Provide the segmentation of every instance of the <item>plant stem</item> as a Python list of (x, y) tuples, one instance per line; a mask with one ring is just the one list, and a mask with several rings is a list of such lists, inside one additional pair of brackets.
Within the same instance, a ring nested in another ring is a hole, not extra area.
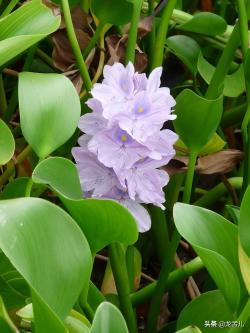
[[(9, 179), (9, 178), (13, 173), (15, 169), (15, 167), (14, 163), (13, 163), (9, 165), (5, 171), (0, 177), (0, 185), (2, 185), (6, 183)], [(31, 147), (29, 145), (17, 156), (16, 160), (16, 164), (22, 163), (28, 156), (31, 151)]]
[(236, 125), (241, 123), (243, 119), (247, 105), (246, 103), (235, 106), (224, 112), (221, 121), (221, 126), (224, 128), (230, 127), (231, 126)]
[(95, 32), (87, 46), (84, 50), (83, 53), (83, 58), (86, 59), (91, 51), (95, 46), (95, 45), (100, 37), (101, 32), (102, 32), (105, 25), (104, 24), (100, 22), (96, 28)]
[(165, 260), (161, 269), (157, 283), (154, 292), (150, 306), (148, 317), (147, 332), (153, 333), (157, 333), (157, 325), (158, 317), (162, 300), (162, 297), (165, 291), (165, 285), (170, 273), (173, 266), (174, 260), (174, 256), (178, 246), (181, 237), (177, 230), (175, 229), (172, 236), (171, 241), (166, 252), (165, 256)]
[(153, 237), (153, 241), (156, 247), (157, 254), (160, 262), (162, 263), (164, 261), (165, 253), (166, 253), (169, 242), (169, 237), (165, 213), (162, 209), (153, 205), (150, 205), (149, 207), (152, 223), (151, 232)]
[(239, 15), (239, 25), (240, 29), (241, 45), (242, 50), (244, 57), (245, 57), (248, 50), (249, 40), (248, 23), (248, 19), (246, 10), (245, 1), (243, 0), (237, 0), (237, 3)]
[(3, 77), (1, 73), (0, 74), (0, 113), (2, 116), (6, 113), (7, 105), (5, 90), (4, 86)]
[(183, 203), (189, 203), (190, 201), (192, 191), (193, 179), (195, 170), (195, 166), (198, 153), (194, 151), (191, 151), (189, 155), (189, 159), (187, 175), (186, 176), (184, 190), (183, 199)]
[(176, 0), (169, 0), (166, 5), (163, 11), (163, 12), (159, 27), (157, 31), (155, 43), (154, 48), (155, 52), (152, 61), (152, 68), (150, 69), (154, 69), (155, 67), (162, 66), (164, 54), (164, 49), (165, 39), (167, 35), (169, 23), (172, 14), (175, 6), (176, 4)]
[[(18, 103), (18, 85), (17, 83), (10, 98), (8, 106), (6, 112), (4, 116), (4, 120), (7, 122), (9, 122), (11, 118), (17, 107)], [(29, 70), (33, 60), (35, 54), (37, 49), (37, 44), (35, 44), (28, 50), (22, 70), (23, 71), (27, 71)]]
[(242, 191), (242, 196), (250, 182), (250, 172), (249, 168), (250, 162), (250, 150), (249, 152), (250, 146), (249, 126), (250, 116), (250, 104), (249, 106), (250, 98), (250, 84), (248, 70), (249, 65), (245, 62), (249, 56), (249, 39), (248, 24), (248, 20), (245, 2), (244, 0), (237, 0), (237, 3), (239, 15), (239, 25), (240, 29), (241, 47), (243, 55), (243, 61), (245, 77), (246, 93), (247, 105), (245, 114), (243, 119), (242, 126), (243, 142), (245, 154), (246, 154), (244, 162), (244, 173)]
[[(238, 324), (240, 322), (242, 322), (244, 325), (247, 322), (250, 316), (250, 298), (249, 298), (244, 307), (241, 313), (237, 319)], [(229, 333), (237, 333), (242, 332), (244, 328), (239, 326), (237, 327), (232, 327), (229, 331)]]
[(61, 0), (62, 8), (62, 13), (63, 11), (66, 27), (66, 28), (69, 40), (79, 68), (86, 90), (89, 91), (91, 90), (92, 86), (91, 80), (85, 63), (82, 55), (80, 47), (78, 43), (73, 24), (70, 11), (68, 0)]
[(137, 31), (140, 18), (141, 11), (143, 0), (138, 0), (133, 2), (133, 11), (132, 15), (130, 28), (129, 30), (127, 46), (125, 59), (125, 63), (128, 64), (128, 62), (130, 62), (134, 63), (135, 57), (135, 52), (137, 37)]
[(129, 332), (132, 333), (137, 333), (137, 327), (135, 315), (130, 297), (130, 289), (127, 269), (126, 264), (126, 260), (124, 251), (120, 243), (114, 243), (109, 246), (109, 253), (110, 261), (118, 295), (121, 310), (126, 320)]
[(32, 177), (30, 177), (27, 184), (25, 191), (25, 197), (29, 197), (31, 196), (31, 192), (33, 184), (33, 182)]
[[(203, 196), (194, 202), (194, 205), (204, 207), (212, 207), (212, 205), (225, 195), (228, 191), (228, 190), (223, 182), (217, 185), (210, 190), (206, 192)], [(232, 177), (234, 178), (229, 178), (228, 181), (232, 187), (238, 190), (240, 190), (242, 186), (242, 177)]]
[(11, 12), (17, 4), (18, 4), (19, 0), (11, 0), (10, 2), (1, 15), (0, 18), (2, 18), (10, 14)]
[(206, 99), (214, 99), (218, 98), (221, 93), (223, 88), (223, 84), (225, 77), (228, 72), (231, 63), (234, 57), (237, 47), (238, 49), (239, 43), (239, 24), (237, 23), (221, 56), (217, 65), (209, 86), (205, 95)]
[[(185, 264), (179, 268), (170, 273), (168, 278), (165, 282), (164, 288), (165, 292), (171, 288), (179, 282), (183, 281), (183, 280), (199, 271), (200, 270), (205, 266), (200, 258), (201, 257), (196, 257), (196, 258)], [(151, 283), (145, 287), (134, 293), (130, 295), (131, 299), (132, 302), (134, 307), (138, 305), (146, 302), (150, 300), (154, 294), (157, 283), (157, 281), (156, 281), (152, 283)]]

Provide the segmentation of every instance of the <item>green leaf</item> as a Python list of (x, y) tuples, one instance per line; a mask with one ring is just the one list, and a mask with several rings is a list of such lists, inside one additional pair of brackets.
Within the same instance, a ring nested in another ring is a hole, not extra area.
[(87, 238), (93, 253), (97, 252), (113, 242), (120, 242), (126, 245), (130, 245), (136, 242), (138, 235), (137, 224), (133, 217), (125, 207), (113, 200), (105, 199), (80, 199), (82, 196), (79, 179), (75, 165), (71, 162), (63, 158), (56, 157), (47, 159), (39, 163), (35, 169), (32, 177), (34, 182), (49, 185), (61, 199), (67, 209), (78, 224)]
[[(29, 181), (29, 177), (18, 177), (20, 178), (15, 178), (14, 180), (9, 182), (4, 188), (4, 189), (0, 194), (0, 199), (6, 199), (4, 200), (24, 197), (25, 195), (26, 188)], [(37, 196), (37, 194), (41, 193), (44, 187), (40, 185), (36, 184), (32, 187), (32, 196)]]
[(189, 326), (183, 329), (176, 332), (177, 333), (202, 333), (200, 329), (198, 327), (191, 325), (193, 326)]
[(76, 221), (85, 235), (90, 245), (93, 254), (102, 249), (106, 246), (114, 242), (119, 242), (125, 245), (132, 245), (137, 241), (138, 235), (137, 223), (127, 209), (115, 201), (106, 199), (93, 199), (71, 200), (61, 197), (62, 201), (71, 215)]
[(167, 45), (170, 51), (178, 57), (188, 68), (192, 73), (195, 76), (197, 73), (197, 66), (199, 55), (201, 51), (199, 46), (197, 42), (193, 39), (187, 36), (183, 35), (176, 35), (169, 37), (166, 41)]
[[(227, 96), (228, 97), (237, 97), (245, 91), (245, 87), (244, 70), (243, 65), (240, 65), (236, 71), (232, 74), (230, 74), (226, 75), (224, 82), (223, 95)], [(203, 79), (209, 84), (210, 83), (214, 73), (215, 69), (216, 68), (212, 65), (200, 54), (198, 61), (198, 70)]]
[(178, 319), (177, 324), (177, 328), (180, 329), (185, 327), (188, 325), (194, 325), (198, 326), (202, 333), (211, 333), (211, 331), (215, 333), (219, 333), (223, 332), (228, 333), (231, 327), (225, 328), (227, 327), (222, 328), (218, 326), (216, 327), (206, 327), (205, 322), (211, 323), (211, 321), (216, 321), (216, 323), (230, 321), (235, 320), (232, 312), (225, 301), (222, 293), (218, 290), (213, 290), (200, 295), (200, 296), (188, 303), (182, 311)]
[(198, 95), (194, 92), (188, 89), (185, 89), (177, 96), (176, 101), (176, 113), (177, 117), (174, 123), (175, 128), (180, 137), (180, 138), (189, 149), (198, 152), (207, 144), (214, 134), (219, 124), (221, 117), (223, 108), (222, 101), (221, 97), (215, 100), (208, 100)]
[(119, 310), (115, 306), (110, 303), (106, 302), (103, 302), (97, 309), (96, 313), (95, 314), (90, 333), (109, 333), (113, 332), (118, 333), (129, 333), (127, 328), (126, 323), (122, 315)]
[(242, 276), (246, 287), (249, 294), (250, 294), (250, 259), (245, 252), (242, 247), (241, 243), (239, 241), (239, 260)]
[(15, 149), (15, 142), (12, 134), (9, 128), (5, 123), (4, 121), (0, 119), (0, 148), (1, 146), (0, 153), (0, 165), (3, 165), (7, 163), (12, 157), (14, 153)]
[(17, 333), (19, 332), (15, 326), (12, 322), (8, 315), (7, 311), (6, 310), (2, 299), (0, 295), (0, 332), (7, 333)]
[(222, 292), (225, 298), (232, 309), (236, 310), (239, 304), (240, 298), (240, 282), (243, 282), (238, 278), (241, 277), (238, 259), (238, 236), (237, 227), (218, 214), (203, 208), (185, 204), (177, 203), (174, 207), (174, 221), (179, 232), (192, 246), (203, 261), (205, 266), (218, 287)]
[(51, 10), (39, 1), (30, 1), (19, 8), (11, 14), (1, 19), (0, 20), (0, 66), (12, 59), (39, 41), (59, 28), (60, 22), (60, 17), (54, 16)]
[(78, 172), (75, 165), (70, 160), (60, 157), (50, 157), (40, 162), (34, 170), (32, 176), (34, 182), (37, 183), (49, 185), (52, 188), (58, 193), (69, 199), (81, 199), (83, 196), (81, 188), (79, 179)]
[(131, 18), (132, 14), (133, 7), (132, 3), (129, 2), (125, 0), (92, 0), (91, 4), (91, 8), (94, 14), (101, 22), (103, 24), (123, 25), (129, 22)]
[(210, 12), (201, 12), (196, 14), (195, 14), (192, 19), (183, 24), (179, 25), (178, 24), (178, 29), (192, 32), (210, 36), (219, 35), (226, 31), (227, 25), (226, 21), (220, 16)]
[(44, 158), (67, 141), (73, 134), (77, 126), (79, 120), (81, 107), (78, 95), (71, 81), (63, 75), (57, 74), (44, 74), (23, 72), (19, 76), (19, 101), (21, 124), (22, 132), (25, 138), (39, 157)]
[(72, 218), (60, 208), (45, 200), (36, 198), (19, 198), (21, 199), (3, 200), (0, 203), (0, 247), (15, 267), (25, 279), (31, 288), (35, 319), (37, 333), (65, 333), (63, 321), (66, 317), (76, 301), (83, 287), (87, 290), (92, 266), (92, 256), (87, 242), (84, 236)]
[[(198, 155), (201, 156), (211, 154), (219, 151), (223, 149), (226, 144), (226, 142), (216, 133), (213, 134), (213, 135), (206, 145), (199, 151)], [(187, 150), (187, 147), (180, 138), (178, 140), (175, 145), (180, 148)]]
[(250, 257), (250, 226), (249, 222), (250, 210), (250, 186), (248, 186), (241, 203), (240, 212), (239, 233), (240, 241), (243, 249), (248, 257)]
[[(70, 310), (70, 315), (66, 317), (65, 322), (66, 327), (67, 325), (68, 332), (66, 333), (88, 333), (90, 325), (87, 319), (83, 315), (79, 313), (74, 310)], [(30, 303), (25, 306), (17, 311), (17, 316), (18, 316), (23, 319), (30, 322), (34, 322), (34, 318), (33, 307), (32, 303)]]

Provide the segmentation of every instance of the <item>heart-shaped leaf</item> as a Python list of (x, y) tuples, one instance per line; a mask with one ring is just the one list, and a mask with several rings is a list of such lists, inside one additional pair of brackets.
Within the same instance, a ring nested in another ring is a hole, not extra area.
[[(224, 332), (228, 333), (231, 327), (221, 327), (216, 323), (230, 321), (234, 321), (234, 316), (232, 312), (228, 306), (224, 298), (222, 293), (218, 290), (214, 290), (205, 293), (201, 295), (186, 305), (182, 311), (178, 319), (177, 324), (177, 328), (180, 329), (185, 327), (188, 325), (194, 325), (198, 326), (200, 330), (204, 333), (211, 333), (211, 331), (218, 333)], [(212, 322), (215, 322), (215, 326), (210, 326)]]
[(15, 142), (12, 134), (9, 128), (4, 122), (4, 121), (0, 119), (0, 148), (1, 146), (0, 153), (0, 165), (4, 165), (5, 164), (11, 159), (14, 153), (15, 147)]
[(28, 283), (31, 289), (35, 320), (37, 333), (65, 333), (63, 321), (66, 317), (76, 301), (83, 288), (87, 289), (89, 282), (92, 265), (92, 256), (87, 241), (79, 228), (71, 217), (60, 208), (45, 200), (36, 198), (18, 198), (20, 199), (4, 200), (0, 201), (0, 247), (15, 267), (25, 279)]
[(78, 124), (81, 108), (79, 98), (75, 89), (70, 80), (63, 75), (55, 74), (45, 74), (24, 72), (19, 75), (19, 105), (22, 131), (25, 138), (40, 158), (44, 158), (67, 141), (73, 134)]
[(11, 14), (1, 19), (0, 20), (0, 66), (10, 60), (53, 32), (60, 26), (60, 17), (54, 16), (51, 10), (39, 1), (30, 1), (20, 7)]
[(240, 284), (242, 282), (240, 279), (240, 271), (238, 259), (238, 232), (237, 227), (218, 214), (203, 208), (185, 204), (177, 203), (174, 207), (174, 221), (179, 232), (193, 247), (204, 263), (207, 269), (217, 285), (222, 292), (230, 307), (234, 310), (238, 307), (241, 295)]
[(177, 96), (176, 101), (176, 111), (177, 117), (174, 123), (175, 128), (181, 139), (188, 148), (198, 153), (209, 141), (212, 137), (216, 130), (219, 124), (221, 118), (223, 107), (222, 102), (222, 98), (220, 97), (214, 100), (209, 100), (202, 97), (198, 95), (194, 92), (188, 89), (185, 89)]
[(136, 242), (138, 235), (137, 225), (134, 219), (125, 207), (113, 200), (105, 199), (79, 199), (83, 196), (80, 191), (80, 183), (76, 167), (72, 162), (63, 158), (49, 158), (39, 163), (33, 173), (33, 181), (39, 183), (49, 185), (61, 199), (67, 209), (83, 231), (90, 245), (92, 252), (95, 253), (113, 242), (120, 242), (126, 245), (130, 245)]
[(109, 333), (113, 332), (118, 333), (129, 333), (126, 324), (125, 320), (119, 310), (115, 306), (110, 303), (106, 302), (103, 302), (97, 309), (94, 318), (90, 332), (91, 333)]
[(91, 8), (93, 12), (102, 23), (102, 24), (106, 24), (123, 25), (129, 22), (131, 18), (132, 14), (133, 7), (132, 3), (129, 2), (125, 0), (92, 0), (91, 4)]
[(199, 57), (199, 55), (201, 51), (199, 46), (197, 42), (193, 39), (187, 36), (183, 35), (177, 35), (169, 37), (166, 41), (167, 45), (171, 52), (177, 56), (188, 68), (192, 73), (195, 76), (197, 73), (197, 65)]
[[(224, 95), (228, 97), (237, 97), (245, 91), (245, 85), (244, 72), (243, 65), (240, 65), (236, 71), (232, 74), (229, 74), (225, 76), (223, 94)], [(198, 60), (198, 70), (200, 74), (203, 78), (208, 84), (210, 83), (214, 73), (215, 69), (216, 68), (212, 65), (200, 54)]]
[(226, 21), (220, 16), (210, 12), (201, 12), (194, 15), (193, 18), (185, 23), (178, 26), (178, 29), (186, 31), (189, 31), (210, 36), (219, 35), (226, 31), (227, 25)]

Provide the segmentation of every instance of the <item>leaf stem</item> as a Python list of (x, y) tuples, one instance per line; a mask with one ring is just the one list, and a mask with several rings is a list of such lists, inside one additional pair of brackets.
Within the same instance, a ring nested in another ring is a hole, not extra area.
[(137, 333), (137, 327), (135, 315), (130, 297), (130, 288), (127, 269), (126, 264), (126, 260), (124, 251), (120, 243), (114, 243), (109, 246), (109, 254), (112, 270), (116, 285), (121, 310), (126, 320), (128, 327), (130, 333)]
[(198, 153), (194, 151), (191, 151), (189, 155), (189, 159), (187, 175), (186, 176), (184, 190), (183, 199), (183, 203), (189, 203), (190, 201), (192, 190), (193, 181), (195, 169), (195, 166)]
[(104, 24), (100, 22), (97, 26), (93, 36), (92, 37), (86, 48), (84, 49), (83, 54), (83, 58), (86, 59), (91, 51), (95, 46), (95, 45), (99, 39), (105, 25), (106, 24)]
[(158, 278), (150, 306), (148, 317), (147, 332), (153, 333), (157, 333), (157, 323), (161, 305), (162, 297), (165, 291), (165, 284), (169, 277), (172, 268), (174, 263), (174, 256), (178, 246), (181, 237), (177, 230), (175, 229), (172, 236), (171, 241), (166, 252), (164, 262)]
[(126, 50), (125, 63), (127, 64), (130, 62), (134, 63), (135, 57), (135, 52), (137, 37), (137, 31), (140, 18), (141, 11), (143, 0), (136, 0), (138, 1), (133, 1), (133, 10), (132, 14), (131, 23), (128, 36), (127, 48)]
[(23, 162), (28, 156), (31, 151), (31, 147), (29, 145), (17, 156), (16, 161), (14, 165), (14, 163), (9, 164), (7, 168), (4, 173), (0, 176), (0, 186), (6, 183), (9, 179), (9, 178), (13, 173), (15, 169), (15, 164), (16, 164), (19, 164)]
[(87, 67), (84, 61), (79, 44), (78, 43), (73, 24), (70, 11), (68, 0), (61, 0), (62, 7), (62, 11), (64, 15), (65, 23), (67, 32), (72, 49), (73, 52), (75, 56), (83, 81), (87, 91), (91, 91), (92, 85), (91, 80), (88, 72)]
[(239, 25), (238, 22), (235, 26), (233, 31), (225, 47), (217, 65), (209, 86), (205, 95), (205, 98), (210, 99), (214, 99), (218, 98), (221, 93), (223, 88), (223, 84), (225, 77), (228, 72), (229, 68), (234, 57), (236, 51), (239, 45)]
[[(179, 282), (183, 281), (183, 280), (199, 271), (200, 270), (205, 266), (200, 258), (201, 257), (196, 257), (196, 258), (185, 264), (179, 268), (171, 272), (167, 280), (165, 280), (164, 289), (165, 292), (171, 288)], [(134, 307), (138, 305), (146, 302), (150, 300), (154, 294), (156, 289), (157, 281), (151, 283), (145, 287), (134, 293), (130, 295), (131, 299), (132, 302)]]
[(155, 67), (162, 66), (164, 53), (164, 48), (165, 40), (168, 30), (169, 23), (175, 6), (176, 4), (176, 0), (169, 0), (166, 5), (163, 11), (163, 12), (159, 27), (157, 30), (156, 38), (154, 48), (155, 52), (152, 61), (152, 68), (150, 69), (154, 69)]
[(3, 77), (1, 73), (0, 74), (0, 113), (2, 116), (6, 113), (7, 107), (7, 103), (5, 91), (4, 86)]
[(5, 9), (1, 15), (0, 18), (2, 18), (10, 14), (16, 5), (18, 4), (19, 0), (11, 0), (10, 2)]
[[(210, 190), (205, 193), (204, 195), (194, 202), (194, 205), (204, 207), (212, 207), (212, 205), (225, 195), (228, 191), (228, 190), (223, 182), (221, 182)], [(233, 177), (228, 179), (228, 181), (233, 188), (237, 190), (240, 190), (242, 186), (242, 177)]]

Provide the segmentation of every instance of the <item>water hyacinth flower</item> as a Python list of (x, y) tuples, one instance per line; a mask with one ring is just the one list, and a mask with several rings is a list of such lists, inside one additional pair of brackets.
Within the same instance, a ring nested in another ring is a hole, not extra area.
[(78, 140), (79, 147), (73, 147), (72, 153), (78, 168), (81, 185), (86, 197), (101, 198), (107, 198), (115, 200), (126, 207), (136, 219), (139, 231), (144, 232), (150, 229), (151, 223), (149, 214), (142, 204), (154, 204), (164, 209), (165, 198), (163, 188), (169, 181), (168, 174), (159, 168), (166, 164), (174, 157), (175, 153), (173, 146), (178, 137), (173, 131), (162, 128), (166, 121), (176, 119), (172, 112), (175, 101), (166, 87), (160, 87), (160, 79), (162, 72), (162, 68), (155, 68), (147, 79), (145, 74), (136, 73), (133, 64), (129, 63), (126, 67), (120, 63), (116, 63), (112, 66), (106, 65), (103, 72), (104, 78), (102, 83), (96, 83), (91, 91), (92, 97), (86, 103), (92, 112), (82, 116), (79, 123), (80, 130), (85, 133)]

